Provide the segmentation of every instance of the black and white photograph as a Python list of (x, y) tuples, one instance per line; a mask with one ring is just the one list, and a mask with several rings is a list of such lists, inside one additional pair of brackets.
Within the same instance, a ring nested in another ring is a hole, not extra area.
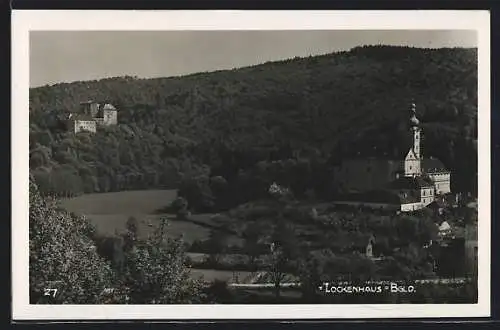
[(19, 178), (13, 190), (13, 283), (14, 315), (30, 319), (89, 318), (157, 318), (180, 319), (284, 318), (488, 316), (490, 275), (489, 20), (488, 12), (349, 12), (191, 12), (121, 13), (90, 11), (32, 13), (13, 13), (13, 88), (13, 178)]

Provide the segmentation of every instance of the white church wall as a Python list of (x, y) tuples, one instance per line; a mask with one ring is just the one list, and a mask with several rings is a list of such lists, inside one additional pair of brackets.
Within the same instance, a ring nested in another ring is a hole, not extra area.
[(401, 210), (402, 212), (406, 212), (415, 211), (423, 208), (425, 206), (420, 202), (416, 202), (418, 203), (414, 203), (402, 204), (401, 206)]

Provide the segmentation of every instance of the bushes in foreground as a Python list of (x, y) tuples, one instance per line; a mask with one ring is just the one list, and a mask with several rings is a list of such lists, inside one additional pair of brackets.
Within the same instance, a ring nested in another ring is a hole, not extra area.
[[(191, 279), (185, 264), (185, 252), (181, 242), (167, 239), (162, 226), (151, 238), (140, 242), (135, 239), (136, 221), (131, 218), (127, 224), (128, 231), (125, 236), (97, 241), (98, 237), (85, 219), (57, 209), (54, 202), (41, 197), (36, 186), (30, 177), (29, 249), (30, 253), (29, 275), (30, 281), (30, 303), (73, 304), (101, 304), (106, 303), (125, 304), (190, 303), (203, 301), (203, 295), (198, 282)], [(109, 247), (108, 260), (98, 253), (100, 247)]]

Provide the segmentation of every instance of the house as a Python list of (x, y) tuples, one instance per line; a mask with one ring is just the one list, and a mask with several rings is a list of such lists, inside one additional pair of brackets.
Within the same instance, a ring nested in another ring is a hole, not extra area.
[(82, 131), (96, 132), (99, 126), (104, 126), (117, 125), (117, 109), (109, 103), (101, 104), (91, 101), (89, 101), (80, 103), (80, 108), (78, 112), (70, 114), (69, 118), (70, 124), (70, 128), (73, 129), (75, 133)]
[(70, 113), (68, 122), (70, 129), (72, 129), (73, 130), (75, 134), (81, 132), (89, 132), (96, 133), (97, 126), (96, 122), (91, 116), (83, 114), (71, 114)]
[(446, 221), (442, 221), (440, 225), (438, 227), (438, 236), (443, 237), (444, 237), (448, 236), (452, 234), (452, 229), (448, 222)]
[(344, 160), (334, 168), (334, 183), (338, 190), (340, 195), (334, 203), (338, 204), (360, 206), (381, 209), (388, 209), (406, 212), (420, 209), (434, 202), (436, 196), (450, 193), (450, 173), (438, 159), (432, 157), (428, 158), (422, 158), (421, 145), (422, 130), (416, 114), (416, 105), (412, 104), (408, 125), (411, 138), (411, 143), (404, 153), (396, 153), (394, 158), (386, 157), (359, 157)]

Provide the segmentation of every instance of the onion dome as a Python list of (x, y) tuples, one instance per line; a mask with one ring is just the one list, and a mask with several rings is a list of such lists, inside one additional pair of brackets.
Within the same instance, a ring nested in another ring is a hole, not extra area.
[(412, 103), (411, 113), (410, 122), (411, 126), (418, 126), (420, 122), (416, 116), (416, 107), (415, 103)]

